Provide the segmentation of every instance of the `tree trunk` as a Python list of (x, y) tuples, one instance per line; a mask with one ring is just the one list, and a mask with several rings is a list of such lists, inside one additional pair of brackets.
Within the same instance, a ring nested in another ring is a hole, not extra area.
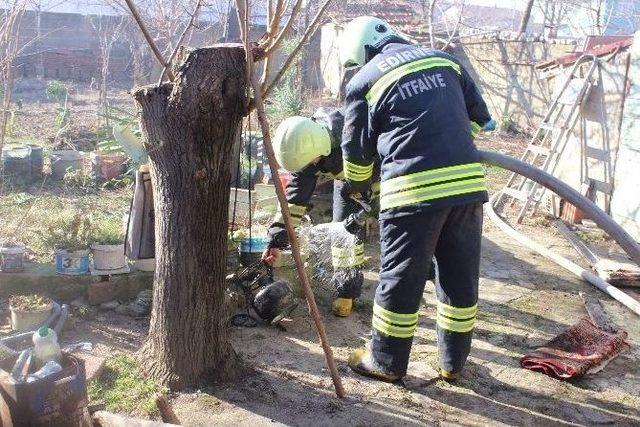
[(534, 2), (534, 0), (527, 0), (527, 4), (525, 6), (522, 17), (519, 27), (518, 33), (518, 37), (521, 38), (525, 34), (530, 18), (532, 9)]
[(225, 269), (230, 173), (233, 166), (232, 153), (234, 138), (247, 108), (247, 87), (244, 50), (241, 46), (227, 44), (198, 49), (189, 52), (179, 70), (175, 81), (136, 89), (133, 95), (141, 112), (141, 123), (149, 153), (155, 208), (156, 270), (154, 280), (152, 313), (149, 336), (140, 353), (146, 372), (172, 389), (179, 389), (205, 381), (229, 378), (237, 359), (227, 339), (228, 314), (225, 310)]

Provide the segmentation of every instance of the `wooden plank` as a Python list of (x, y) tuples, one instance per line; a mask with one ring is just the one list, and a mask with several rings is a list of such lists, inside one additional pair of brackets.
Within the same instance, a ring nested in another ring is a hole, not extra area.
[(557, 219), (553, 221), (554, 225), (558, 230), (570, 243), (578, 253), (580, 255), (593, 267), (600, 261), (599, 257), (593, 252), (589, 246), (585, 243), (572, 231), (560, 220)]
[(620, 329), (610, 319), (600, 301), (597, 298), (579, 291), (579, 294), (583, 300), (585, 307), (590, 318), (595, 325), (604, 330), (610, 332), (616, 332)]

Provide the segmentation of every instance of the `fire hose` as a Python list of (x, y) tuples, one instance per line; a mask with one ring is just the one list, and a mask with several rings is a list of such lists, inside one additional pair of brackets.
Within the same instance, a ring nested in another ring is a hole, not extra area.
[[(590, 218), (604, 231), (616, 241), (633, 261), (640, 265), (640, 245), (618, 224), (607, 214), (590, 200), (565, 183), (551, 175), (535, 167), (520, 160), (495, 152), (480, 150), (480, 161), (485, 164), (496, 166), (512, 171), (540, 184), (546, 188), (554, 192), (582, 211), (586, 216)], [(496, 213), (492, 204), (496, 197), (495, 194), (486, 206), (488, 217), (506, 234), (568, 270), (609, 295), (627, 307), (640, 316), (640, 302), (613, 286), (596, 275), (525, 236), (513, 228)]]

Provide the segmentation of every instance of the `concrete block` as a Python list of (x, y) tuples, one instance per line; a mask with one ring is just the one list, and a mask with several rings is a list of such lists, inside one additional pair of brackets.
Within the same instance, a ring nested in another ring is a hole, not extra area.
[(89, 304), (93, 305), (97, 305), (108, 302), (113, 300), (114, 286), (113, 282), (109, 281), (102, 281), (89, 284), (87, 291), (87, 297)]

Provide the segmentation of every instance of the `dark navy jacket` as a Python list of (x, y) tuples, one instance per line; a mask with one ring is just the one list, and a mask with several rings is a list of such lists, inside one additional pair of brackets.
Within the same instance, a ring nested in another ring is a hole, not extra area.
[[(321, 158), (317, 164), (311, 164), (298, 172), (291, 173), (289, 182), (286, 188), (286, 194), (292, 219), (295, 227), (299, 224), (308, 207), (319, 177), (326, 177), (332, 179), (344, 179), (343, 170), (343, 156), (340, 144), (343, 128), (344, 118), (340, 110), (323, 107), (316, 111), (311, 118), (318, 123), (323, 125), (329, 132), (331, 139), (331, 151), (329, 155)], [(269, 229), (270, 247), (284, 248), (288, 245), (287, 235), (282, 218), (278, 215)]]
[(479, 157), (472, 138), (490, 118), (486, 105), (473, 81), (455, 57), (442, 52), (400, 42), (393, 42), (384, 46), (351, 80), (346, 88), (345, 119), (342, 141), (345, 177), (354, 191), (363, 192), (370, 184), (374, 160), (381, 159), (381, 218), (488, 200), (482, 166), (478, 163)]

